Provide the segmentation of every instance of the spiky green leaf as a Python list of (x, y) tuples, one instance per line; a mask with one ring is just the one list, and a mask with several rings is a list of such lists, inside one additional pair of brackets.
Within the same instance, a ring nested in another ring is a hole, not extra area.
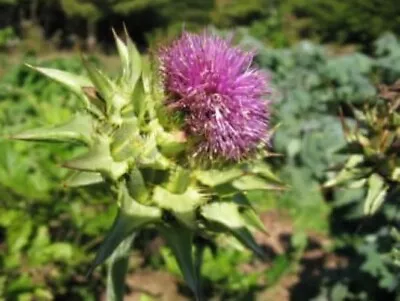
[(233, 181), (234, 179), (238, 178), (244, 174), (244, 171), (239, 168), (234, 167), (236, 168), (231, 168), (223, 170), (215, 170), (217, 169), (209, 170), (199, 170), (195, 172), (195, 175), (198, 180), (203, 184), (207, 186), (213, 187)]
[(170, 167), (171, 163), (168, 159), (159, 152), (157, 145), (156, 139), (154, 135), (149, 135), (144, 138), (144, 143), (142, 146), (137, 162), (141, 167), (145, 167), (149, 168), (165, 170)]
[(332, 187), (338, 185), (346, 184), (355, 180), (361, 179), (363, 174), (364, 176), (364, 172), (367, 173), (367, 168), (360, 168), (362, 165), (364, 161), (364, 157), (360, 155), (354, 155), (349, 158), (344, 167), (336, 176), (336, 177), (324, 183), (324, 187)]
[(77, 171), (73, 171), (70, 176), (65, 179), (63, 183), (64, 187), (78, 187), (90, 185), (99, 183), (103, 182), (103, 178), (100, 173), (93, 172)]
[(385, 182), (383, 178), (377, 174), (373, 173), (368, 179), (368, 191), (364, 206), (364, 213), (367, 215), (373, 215), (380, 207), (385, 199), (388, 188), (388, 186)]
[(142, 79), (139, 79), (139, 81), (134, 90), (132, 94), (132, 100), (133, 108), (134, 112), (140, 123), (144, 121), (144, 119), (147, 107), (148, 104), (147, 99), (148, 98), (145, 93), (142, 81)]
[(134, 234), (129, 236), (122, 241), (113, 252), (108, 263), (107, 284), (107, 288), (106, 293), (107, 297), (107, 301), (118, 301), (123, 300), (125, 293), (125, 277), (128, 270), (129, 256), (130, 251), (132, 243), (136, 235)]
[(185, 192), (181, 194), (175, 194), (160, 186), (155, 186), (153, 193), (153, 201), (160, 207), (164, 209), (168, 210), (181, 222), (190, 228), (195, 228), (196, 224), (195, 217), (196, 209), (204, 203), (206, 199), (195, 187), (189, 186)]
[(126, 77), (128, 72), (129, 72), (130, 62), (128, 49), (124, 42), (119, 38), (114, 29), (112, 29), (113, 34), (115, 41), (118, 53), (121, 61), (122, 69), (122, 78), (124, 78)]
[(202, 216), (208, 221), (212, 223), (216, 223), (223, 227), (226, 230), (230, 232), (240, 241), (247, 247), (252, 250), (256, 254), (262, 258), (264, 258), (265, 254), (261, 247), (256, 243), (252, 235), (248, 229), (247, 230), (246, 224), (241, 215), (237, 204), (228, 202), (214, 202), (216, 203), (207, 204), (201, 207), (201, 212)]
[(240, 213), (247, 227), (252, 227), (268, 235), (267, 228), (266, 230), (265, 226), (256, 212), (251, 208), (247, 207), (248, 208), (243, 208)]
[(129, 57), (129, 61), (130, 65), (129, 72), (126, 81), (128, 85), (130, 85), (131, 89), (130, 93), (132, 93), (134, 88), (135, 88), (141, 74), (142, 70), (142, 61), (141, 56), (135, 45), (127, 33), (126, 35), (127, 45), (127, 49)]
[(265, 179), (259, 177), (254, 175), (246, 175), (236, 179), (232, 182), (232, 186), (239, 190), (243, 191), (258, 190), (281, 190), (285, 189), (282, 186), (268, 183)]
[(152, 76), (151, 64), (149, 59), (147, 58), (149, 57), (143, 57), (142, 62), (142, 79), (144, 91), (147, 94), (151, 94)]
[(112, 140), (111, 149), (111, 153), (113, 157), (116, 161), (123, 161), (129, 158), (133, 158), (137, 156), (142, 150), (143, 140), (139, 133), (138, 125), (136, 119), (131, 119), (122, 123), (120, 127), (116, 131), (113, 136)]
[(200, 292), (199, 273), (196, 269), (194, 262), (192, 251), (192, 246), (194, 233), (190, 230), (186, 228), (179, 225), (163, 225), (158, 228), (162, 235), (166, 240), (172, 251), (176, 259), (181, 271), (184, 278), (186, 282), (196, 296), (197, 301), (200, 296)]
[(400, 182), (400, 167), (396, 167), (396, 169), (395, 167), (391, 175), (391, 179), (394, 181)]
[(92, 83), (96, 89), (100, 94), (107, 104), (109, 106), (115, 91), (115, 86), (113, 82), (103, 73), (99, 70), (90, 62), (89, 62), (87, 58), (82, 58), (82, 61), (88, 73), (88, 75)]
[(72, 169), (84, 171), (95, 172), (99, 172), (109, 178), (116, 180), (122, 176), (128, 169), (128, 163), (124, 161), (125, 162), (116, 162), (111, 155), (110, 149), (109, 142), (107, 138), (103, 137), (97, 141), (97, 143), (93, 145), (89, 151), (83, 155), (78, 157), (63, 164), (63, 166)]
[(190, 170), (182, 168), (183, 167), (178, 167), (171, 171), (171, 174), (167, 185), (167, 189), (171, 192), (179, 194), (184, 193), (188, 187), (191, 182), (191, 174)]
[(249, 169), (250, 169), (251, 173), (254, 173), (264, 178), (277, 184), (282, 184), (282, 182), (272, 171), (270, 166), (264, 162), (260, 161), (259, 161), (252, 163)]
[(62, 125), (53, 127), (48, 127), (29, 130), (20, 133), (12, 136), (13, 139), (24, 140), (36, 141), (55, 142), (80, 142), (89, 145), (92, 143), (93, 124), (93, 119), (88, 115), (78, 114), (68, 122)]
[(186, 145), (185, 146), (186, 139), (183, 133), (178, 131), (172, 132), (167, 132), (159, 125), (155, 125), (156, 129), (155, 130), (157, 134), (157, 142), (160, 147), (161, 152), (166, 155), (175, 155), (180, 153), (184, 150)]
[(145, 206), (137, 202), (131, 198), (125, 185), (122, 183), (119, 188), (119, 200), (120, 208), (112, 227), (101, 246), (92, 265), (91, 271), (97, 266), (104, 262), (124, 239), (129, 236), (139, 229), (151, 223), (156, 223), (160, 221), (162, 216), (161, 210), (155, 207)]
[[(87, 98), (89, 102), (94, 107), (91, 107), (91, 111), (95, 111), (96, 115), (101, 117), (103, 119), (106, 113), (106, 103), (105, 101), (94, 87), (83, 87), (82, 89)], [(96, 109), (98, 110), (93, 110)]]
[(82, 90), (82, 87), (87, 87), (92, 85), (91, 81), (86, 77), (78, 75), (73, 74), (68, 72), (50, 68), (35, 67), (27, 64), (27, 66), (39, 72), (53, 80), (61, 84), (79, 96), (84, 98), (85, 96)]
[(133, 168), (130, 172), (127, 179), (127, 188), (129, 192), (130, 195), (136, 200), (137, 200), (142, 203), (142, 202), (146, 202), (147, 199), (149, 194), (144, 181), (142, 174), (140, 170), (136, 168)]
[(234, 195), (232, 199), (234, 203), (238, 204), (239, 206), (239, 211), (247, 227), (252, 227), (264, 233), (264, 234), (268, 234), (267, 230), (266, 230), (265, 226), (247, 198), (243, 193), (236, 193), (238, 194)]

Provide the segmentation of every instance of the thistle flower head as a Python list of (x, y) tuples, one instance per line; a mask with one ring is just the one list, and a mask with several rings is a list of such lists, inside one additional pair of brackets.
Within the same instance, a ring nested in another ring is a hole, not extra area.
[(188, 137), (193, 138), (195, 145), (195, 156), (205, 156), (211, 159), (222, 159), (232, 161), (237, 161), (247, 157), (255, 151), (259, 145), (266, 144), (269, 136), (268, 127), (269, 109), (265, 98), (269, 92), (267, 75), (261, 71), (251, 67), (254, 55), (253, 53), (243, 51), (230, 45), (229, 41), (223, 39), (205, 32), (201, 34), (184, 33), (182, 37), (169, 46), (160, 50), (160, 66), (165, 91), (168, 97), (167, 102), (168, 106), (174, 110), (184, 114), (184, 127)]

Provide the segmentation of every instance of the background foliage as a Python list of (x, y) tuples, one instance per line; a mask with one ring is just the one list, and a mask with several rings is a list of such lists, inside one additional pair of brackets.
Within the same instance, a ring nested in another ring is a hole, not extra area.
[(103, 47), (107, 47), (112, 38), (108, 29), (112, 26), (119, 29), (124, 21), (135, 40), (142, 46), (178, 33), (184, 29), (198, 29), (211, 24), (221, 29), (226, 28), (241, 27), (248, 28), (251, 34), (266, 43), (276, 46), (287, 46), (303, 38), (311, 38), (325, 42), (358, 44), (365, 50), (371, 51), (373, 41), (385, 31), (400, 32), (400, 4), (395, 0), (387, 0), (383, 3), (377, 0), (332, 1), (322, 0), (250, 0), (244, 1), (238, 0), (109, 0), (0, 0), (0, 27), (11, 26), (20, 37), (35, 34), (47, 39), (51, 38), (57, 46), (70, 47), (84, 41), (84, 45), (90, 48), (95, 46), (98, 40)]
[[(399, 228), (400, 216), (395, 198), (389, 201), (373, 216), (366, 217), (363, 212), (366, 191), (361, 188), (327, 187), (322, 186), (336, 174), (337, 166), (346, 161), (348, 155), (340, 151), (346, 143), (338, 115), (341, 108), (349, 126), (355, 125), (352, 107), (358, 108), (375, 101), (378, 83), (393, 84), (400, 76), (399, 3), (389, 0), (382, 4), (374, 0), (363, 1), (291, 0), (280, 1), (254, 0), (156, 0), (113, 1), (41, 0), (0, 0), (0, 183), (0, 300), (98, 300), (103, 292), (104, 273), (100, 268), (89, 278), (84, 277), (96, 249), (116, 213), (107, 192), (100, 187), (70, 191), (61, 185), (66, 172), (58, 167), (57, 163), (81, 151), (78, 146), (29, 144), (8, 141), (7, 135), (34, 126), (67, 120), (77, 99), (63, 89), (25, 67), (23, 61), (78, 72), (82, 71), (79, 59), (64, 50), (77, 47), (94, 52), (96, 62), (112, 72), (115, 67), (109, 26), (120, 29), (123, 21), (144, 51), (174, 37), (184, 28), (196, 30), (211, 24), (221, 35), (233, 30), (236, 40), (246, 47), (258, 50), (257, 64), (270, 73), (274, 88), (271, 98), (273, 109), (273, 125), (280, 123), (273, 140), (273, 150), (283, 155), (272, 159), (275, 168), (290, 188), (287, 192), (275, 194), (254, 193), (250, 196), (254, 205), (263, 213), (262, 218), (270, 232), (270, 238), (259, 236), (258, 240), (270, 255), (270, 259), (263, 263), (227, 242), (220, 242), (222, 249), (207, 247), (203, 272), (209, 297), (218, 300), (357, 300), (395, 300), (400, 297), (398, 268), (390, 255), (396, 243), (392, 228)], [(128, 280), (129, 293), (139, 300), (158, 300), (160, 295), (172, 295), (177, 301), (179, 272), (172, 256), (155, 234), (150, 231), (140, 235), (131, 259), (132, 271)], [(150, 278), (163, 285), (157, 289), (147, 287), (144, 280), (149, 272)], [(165, 270), (173, 276), (172, 280), (164, 275)], [(185, 288), (178, 295), (185, 298)], [(319, 42), (330, 43), (322, 47)]]

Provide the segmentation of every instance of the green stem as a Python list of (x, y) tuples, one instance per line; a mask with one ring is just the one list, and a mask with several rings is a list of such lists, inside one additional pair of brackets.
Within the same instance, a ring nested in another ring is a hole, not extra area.
[(204, 248), (201, 244), (195, 246), (194, 262), (194, 266), (196, 273), (198, 282), (198, 286), (199, 288), (196, 295), (196, 301), (200, 301), (205, 300), (201, 289), (201, 267), (203, 262)]
[(136, 235), (137, 234), (133, 234), (122, 241), (114, 251), (110, 257), (107, 267), (108, 272), (107, 275), (107, 286), (106, 291), (107, 301), (122, 301), (125, 291), (125, 278), (128, 268), (129, 256), (131, 245)]

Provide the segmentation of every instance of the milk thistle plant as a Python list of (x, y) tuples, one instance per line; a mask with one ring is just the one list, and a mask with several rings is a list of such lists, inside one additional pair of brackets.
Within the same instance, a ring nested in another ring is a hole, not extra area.
[[(341, 119), (347, 146), (341, 151), (350, 155), (338, 173), (324, 185), (327, 187), (340, 186), (351, 188), (365, 188), (366, 194), (363, 208), (365, 216), (371, 216), (377, 213), (386, 203), (397, 204), (400, 196), (400, 79), (390, 86), (384, 85), (379, 85), (379, 92), (375, 100), (365, 104), (362, 109), (353, 109), (356, 125), (351, 127), (341, 115)], [(390, 255), (393, 263), (400, 266), (400, 233), (394, 221), (396, 214), (391, 217), (392, 221), (387, 225), (392, 227), (391, 234), (393, 239), (392, 251), (384, 256)]]
[(114, 35), (122, 67), (118, 77), (112, 80), (83, 57), (83, 63), (87, 71), (87, 77), (49, 68), (30, 67), (63, 85), (81, 98), (85, 108), (67, 123), (56, 127), (30, 130), (14, 135), (15, 139), (37, 141), (78, 142), (87, 146), (87, 153), (62, 164), (73, 171), (64, 183), (68, 188), (100, 183), (109, 186), (119, 206), (118, 213), (95, 258), (92, 269), (108, 259), (107, 300), (122, 300), (127, 258), (135, 233), (145, 227), (155, 227), (164, 238), (175, 257), (184, 278), (198, 300), (202, 299), (200, 284), (201, 245), (193, 243), (196, 236), (208, 241), (229, 234), (263, 258), (263, 250), (256, 243), (251, 233), (255, 229), (266, 231), (247, 198), (247, 191), (255, 190), (281, 189), (281, 184), (262, 159), (269, 155), (267, 150), (270, 134), (268, 125), (269, 111), (269, 84), (267, 75), (251, 66), (254, 53), (242, 51), (228, 41), (205, 32), (201, 34), (185, 33), (175, 42), (156, 51), (152, 60), (141, 56), (126, 33), (125, 41)]
[(390, 198), (394, 200), (400, 196), (400, 159), (399, 155), (400, 143), (400, 80), (391, 86), (381, 85), (379, 93), (373, 103), (367, 103), (362, 110), (358, 109), (352, 109), (357, 123), (356, 127), (352, 128), (346, 123), (344, 117), (341, 118), (347, 145), (342, 151), (350, 155), (340, 171), (336, 176), (325, 184), (326, 187), (341, 185), (358, 188), (359, 187), (365, 187), (367, 191), (366, 199), (364, 205), (364, 213), (367, 215), (373, 215), (378, 211), (385, 201)]

